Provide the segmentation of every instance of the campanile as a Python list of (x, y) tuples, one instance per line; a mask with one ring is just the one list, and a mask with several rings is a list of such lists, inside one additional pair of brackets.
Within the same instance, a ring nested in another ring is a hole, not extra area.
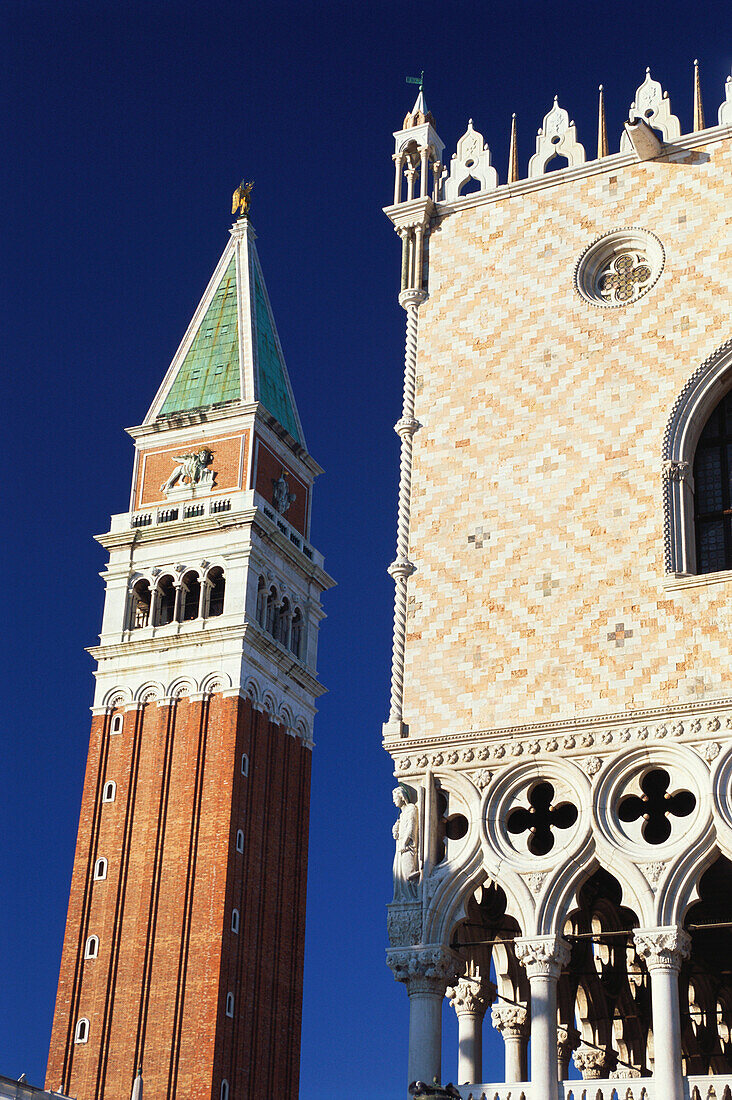
[(98, 539), (109, 553), (101, 643), (90, 651), (97, 664), (91, 735), (47, 1076), (48, 1086), (83, 1100), (127, 1100), (140, 1070), (149, 1096), (243, 1100), (256, 1094), (295, 1098), (298, 1086), (311, 749), (316, 699), (324, 690), (316, 678), (316, 654), (322, 592), (333, 584), (310, 540), (311, 487), (320, 470), (306, 446), (257, 253), (246, 194), (237, 193), (242, 213), (143, 424), (129, 431), (136, 445), (129, 510), (112, 518), (110, 530)]

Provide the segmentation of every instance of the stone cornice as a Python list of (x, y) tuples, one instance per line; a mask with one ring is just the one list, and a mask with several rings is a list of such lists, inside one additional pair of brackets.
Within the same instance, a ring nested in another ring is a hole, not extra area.
[(186, 649), (199, 649), (204, 639), (209, 647), (233, 642), (242, 648), (242, 656), (247, 646), (257, 653), (261, 654), (278, 667), (281, 674), (295, 682), (315, 699), (328, 691), (312, 672), (279, 643), (255, 624), (238, 622), (232, 625), (210, 627), (200, 630), (143, 637), (132, 637), (125, 641), (88, 647), (87, 652), (98, 662), (110, 659), (128, 658), (134, 660), (159, 653), (161, 649), (179, 652)]
[(385, 741), (384, 746), (394, 759), (396, 775), (401, 779), (421, 774), (428, 768), (454, 768), (467, 773), (483, 790), (496, 768), (503, 768), (520, 760), (544, 759), (571, 751), (591, 778), (601, 771), (606, 758), (622, 748), (627, 749), (641, 745), (682, 743), (694, 746), (709, 764), (720, 753), (721, 741), (732, 732), (732, 699), (727, 698), (654, 709), (477, 732), (464, 732), (446, 736), (416, 739), (402, 737)]
[(139, 546), (162, 544), (169, 542), (179, 542), (183, 533), (187, 539), (216, 530), (255, 528), (259, 536), (269, 540), (299, 571), (325, 591), (335, 586), (336, 581), (316, 563), (295, 547), (289, 537), (280, 532), (275, 523), (269, 520), (257, 506), (240, 510), (222, 513), (212, 516), (198, 517), (141, 528), (126, 528), (95, 536), (96, 540), (109, 552)]
[[(420, 737), (384, 736), (383, 745), (387, 751), (450, 749), (455, 744), (466, 744), (483, 743), (487, 740), (503, 741), (529, 737), (539, 738), (553, 734), (577, 732), (593, 732), (607, 727), (619, 728), (635, 724), (677, 719), (686, 715), (702, 716), (732, 710), (732, 697), (726, 696), (697, 702), (682, 703), (653, 708), (644, 708), (601, 714), (501, 727), (487, 727), (477, 730), (457, 730), (449, 734)], [(384, 731), (390, 728), (390, 723), (384, 723)], [(409, 725), (408, 717), (404, 720)]]

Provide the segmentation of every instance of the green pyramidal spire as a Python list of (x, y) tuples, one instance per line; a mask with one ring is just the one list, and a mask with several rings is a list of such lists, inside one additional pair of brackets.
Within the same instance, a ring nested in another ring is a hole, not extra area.
[(247, 217), (241, 217), (232, 228), (231, 238), (150, 410), (147, 421), (236, 402), (248, 403), (256, 401), (301, 445), (305, 445), (301, 426), (254, 242), (254, 233)]
[(178, 412), (201, 408), (229, 401), (237, 400), (241, 398), (237, 304), (236, 265), (233, 255), (225, 273), (207, 309), (192, 343), (181, 365), (160, 411), (160, 415), (168, 415)]

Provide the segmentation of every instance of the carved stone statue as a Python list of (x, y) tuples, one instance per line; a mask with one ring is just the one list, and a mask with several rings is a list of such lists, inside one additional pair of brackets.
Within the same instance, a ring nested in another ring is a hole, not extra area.
[(272, 479), (273, 489), (273, 504), (276, 509), (281, 515), (285, 515), (289, 509), (291, 504), (296, 500), (296, 494), (290, 493), (287, 478), (287, 473), (283, 467), (278, 478)]
[(232, 199), (232, 214), (248, 215), (251, 204), (251, 193), (254, 185), (253, 181), (245, 182), (243, 179), (240, 184), (233, 194)]
[(207, 448), (202, 448), (201, 450), (174, 457), (173, 461), (179, 464), (174, 469), (167, 481), (161, 485), (161, 492), (167, 493), (179, 483), (186, 483), (190, 486), (199, 485), (212, 485), (214, 477), (214, 472), (208, 468), (213, 460), (213, 452)]
[(394, 898), (415, 898), (417, 893), (418, 861), (419, 820), (417, 806), (409, 800), (404, 788), (400, 786), (393, 791), (393, 802), (399, 810), (399, 816), (393, 827), (392, 833), (396, 843), (396, 848), (393, 867), (394, 887)]

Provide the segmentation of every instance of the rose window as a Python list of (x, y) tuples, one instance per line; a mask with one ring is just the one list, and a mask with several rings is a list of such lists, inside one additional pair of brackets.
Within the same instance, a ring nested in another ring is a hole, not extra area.
[(669, 774), (665, 769), (655, 768), (644, 775), (640, 781), (642, 796), (631, 794), (621, 799), (618, 808), (618, 817), (625, 823), (637, 822), (642, 818), (641, 835), (648, 844), (661, 844), (670, 838), (672, 830), (672, 818), (687, 818), (693, 811), (696, 805), (696, 797), (691, 791), (682, 789), (670, 794), (669, 789), (671, 782)]
[(641, 229), (634, 228), (620, 230), (604, 235), (587, 248), (580, 257), (575, 270), (574, 280), (575, 288), (582, 298), (595, 305), (616, 308), (632, 304), (648, 292), (660, 276), (664, 263), (664, 251), (660, 241), (653, 234)]
[(574, 825), (578, 817), (578, 809), (571, 803), (566, 801), (554, 804), (555, 790), (551, 783), (543, 781), (534, 785), (528, 794), (529, 808), (520, 807), (511, 811), (506, 820), (506, 830), (513, 835), (528, 833), (526, 844), (531, 855), (542, 856), (551, 851), (555, 842), (554, 830), (565, 830)]

